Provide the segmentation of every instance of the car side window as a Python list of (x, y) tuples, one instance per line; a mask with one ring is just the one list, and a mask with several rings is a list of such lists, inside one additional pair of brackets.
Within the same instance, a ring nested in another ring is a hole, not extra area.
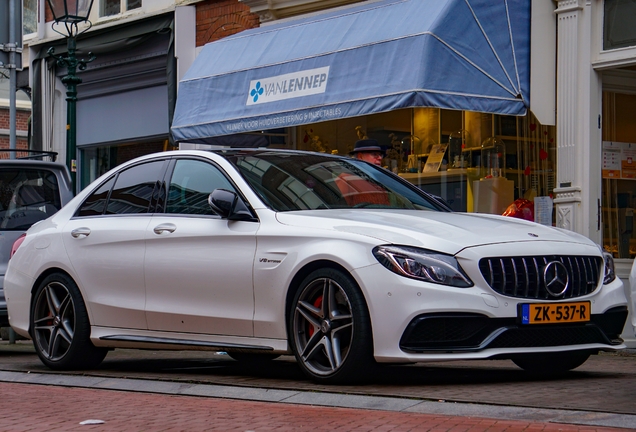
[(176, 161), (175, 167), (170, 182), (166, 209), (166, 213), (177, 214), (215, 215), (208, 203), (209, 194), (216, 189), (219, 188), (236, 191), (232, 184), (218, 168), (211, 164), (204, 161), (189, 159), (181, 159)]
[(148, 213), (152, 202), (157, 199), (153, 193), (160, 185), (167, 161), (159, 160), (133, 166), (121, 172), (115, 177), (111, 178), (93, 192), (84, 202), (77, 213), (77, 216), (92, 216), (104, 214), (133, 214)]
[(96, 189), (84, 202), (77, 213), (77, 215), (81, 217), (86, 216), (94, 216), (103, 214), (108, 198), (110, 191), (114, 185), (115, 177), (112, 178)]
[(136, 165), (120, 172), (116, 179), (106, 207), (105, 214), (129, 214), (148, 213), (155, 188), (158, 187), (164, 170), (165, 161), (161, 160)]

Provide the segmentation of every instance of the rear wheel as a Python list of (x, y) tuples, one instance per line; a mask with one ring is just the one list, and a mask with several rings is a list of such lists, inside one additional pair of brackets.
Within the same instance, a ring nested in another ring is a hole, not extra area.
[(56, 273), (46, 277), (36, 290), (31, 313), (31, 333), (35, 349), (42, 362), (51, 369), (62, 370), (91, 368), (99, 365), (107, 353), (107, 349), (95, 347), (90, 341), (90, 326), (85, 306), (78, 288), (71, 278), (64, 274)]
[(372, 356), (372, 340), (370, 318), (364, 299), (356, 285), (349, 276), (337, 270), (327, 268), (314, 271), (302, 282), (293, 302), (293, 309), (289, 315), (290, 342), (298, 363), (306, 375), (318, 382), (331, 384), (357, 381), (374, 363)]
[(548, 375), (563, 373), (581, 366), (590, 356), (590, 352), (572, 352), (568, 353), (553, 353), (535, 354), (518, 357), (512, 359), (515, 364), (521, 368), (527, 371), (535, 374)]

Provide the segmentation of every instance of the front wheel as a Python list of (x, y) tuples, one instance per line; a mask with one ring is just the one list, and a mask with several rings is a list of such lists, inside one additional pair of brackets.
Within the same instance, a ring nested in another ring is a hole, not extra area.
[(40, 359), (47, 367), (57, 370), (82, 369), (91, 368), (99, 365), (107, 353), (107, 349), (95, 347), (90, 341), (90, 326), (85, 306), (78, 288), (71, 278), (61, 273), (56, 273), (48, 276), (42, 281), (35, 293), (31, 314), (31, 333), (35, 349)]
[(374, 364), (372, 356), (372, 340), (370, 319), (365, 301), (357, 286), (349, 276), (338, 270), (326, 268), (313, 271), (302, 283), (293, 300), (293, 308), (289, 316), (290, 342), (298, 363), (305, 374), (316, 382), (332, 384), (357, 381)]
[(534, 374), (547, 375), (551, 375), (560, 374), (576, 368), (582, 365), (590, 356), (590, 352), (566, 352), (564, 353), (554, 353), (534, 354), (513, 358), (512, 361), (518, 366), (526, 371)]

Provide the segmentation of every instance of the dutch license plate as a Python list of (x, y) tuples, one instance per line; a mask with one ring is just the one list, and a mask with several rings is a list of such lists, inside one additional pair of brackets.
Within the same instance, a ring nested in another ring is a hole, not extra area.
[(544, 303), (526, 304), (522, 304), (520, 308), (521, 320), (521, 324), (548, 324), (578, 322), (585, 322), (590, 321), (591, 311), (591, 306), (590, 302), (573, 302), (569, 303), (556, 303), (548, 304)]

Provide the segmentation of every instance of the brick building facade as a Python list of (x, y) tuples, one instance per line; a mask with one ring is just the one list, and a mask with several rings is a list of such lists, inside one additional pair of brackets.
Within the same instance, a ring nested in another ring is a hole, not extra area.
[[(28, 149), (28, 143), (27, 138), (28, 134), (28, 123), (30, 115), (30, 110), (26, 109), (17, 109), (16, 114), (16, 144), (17, 148)], [(10, 138), (9, 134), (10, 128), (10, 111), (8, 107), (2, 106), (0, 109), (0, 149), (8, 149), (10, 146)], [(0, 158), (5, 158), (9, 156), (3, 152), (0, 152)]]
[(235, 0), (208, 0), (196, 4), (196, 46), (199, 47), (209, 43), (248, 29), (254, 28), (259, 26), (259, 20), (258, 15), (251, 13), (249, 7)]

